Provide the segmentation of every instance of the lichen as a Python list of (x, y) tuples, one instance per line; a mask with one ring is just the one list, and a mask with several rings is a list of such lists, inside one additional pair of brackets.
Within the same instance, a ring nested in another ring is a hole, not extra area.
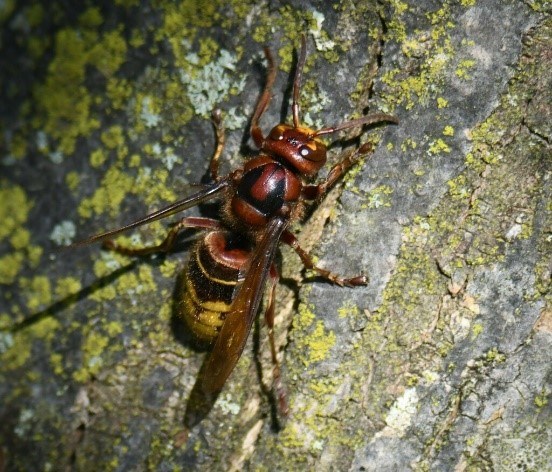
[(0, 219), (2, 223), (0, 226), (0, 241), (10, 238), (16, 233), (27, 220), (31, 209), (33, 205), (29, 200), (24, 190), (20, 187), (12, 184), (4, 180), (0, 180), (0, 201), (3, 203), (0, 207)]
[(89, 136), (92, 131), (100, 127), (100, 122), (94, 115), (93, 109), (94, 99), (85, 86), (86, 66), (94, 66), (106, 77), (113, 75), (120, 67), (126, 57), (127, 47), (120, 28), (99, 35), (95, 29), (103, 21), (97, 8), (89, 8), (79, 17), (80, 29), (68, 28), (59, 30), (55, 39), (55, 56), (49, 65), (47, 78), (44, 83), (36, 85), (33, 92), (38, 111), (33, 121), (33, 126), (41, 130), (57, 143), (55, 152), (65, 155), (73, 154), (77, 138)]
[(93, 215), (98, 215), (107, 212), (112, 216), (117, 215), (120, 211), (120, 206), (123, 200), (133, 187), (134, 183), (132, 177), (126, 174), (121, 168), (115, 167), (110, 167), (102, 180), (101, 188), (100, 186), (91, 197), (83, 199), (78, 208), (78, 212), (81, 217), (89, 218)]
[[(419, 59), (420, 67), (418, 73), (414, 75), (400, 67), (393, 68), (384, 73), (381, 80), (387, 86), (384, 96), (385, 105), (383, 109), (391, 113), (397, 105), (402, 105), (408, 110), (413, 109), (415, 105), (429, 106), (432, 100), (436, 100), (438, 108), (445, 108), (449, 102), (441, 96), (444, 89), (445, 78), (451, 66), (456, 62), (456, 75), (462, 79), (469, 79), (469, 71), (475, 67), (475, 61), (473, 57), (463, 58), (462, 55), (470, 53), (468, 48), (465, 52), (455, 48), (451, 39), (452, 34), (456, 26), (452, 20), (452, 8), (450, 2), (442, 2), (437, 10), (427, 13), (426, 17), (430, 22), (430, 28), (416, 31), (409, 37), (406, 33), (406, 27), (403, 23), (402, 17), (408, 9), (408, 4), (394, 0), (391, 4), (394, 10), (393, 14), (388, 23), (388, 29), (386, 33), (386, 39), (399, 43), (406, 57), (413, 56)], [(469, 8), (471, 4), (467, 2), (462, 6)]]
[(300, 304), (298, 312), (298, 316), (295, 317), (293, 322), (294, 328), (299, 332), (308, 332), (308, 334), (304, 335), (297, 339), (302, 362), (305, 367), (309, 367), (313, 363), (325, 359), (335, 343), (335, 333), (325, 330), (324, 323), (320, 320), (315, 320), (315, 315), (310, 307), (304, 304)]
[(403, 437), (411, 423), (412, 419), (416, 412), (419, 399), (417, 392), (415, 388), (409, 388), (399, 397), (398, 397), (386, 416), (385, 420), (387, 428), (382, 431), (381, 435), (386, 436)]

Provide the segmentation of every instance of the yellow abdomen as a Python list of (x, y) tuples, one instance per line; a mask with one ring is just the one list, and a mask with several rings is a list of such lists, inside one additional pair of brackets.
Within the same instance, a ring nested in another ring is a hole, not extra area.
[(240, 271), (248, 260), (249, 252), (240, 237), (237, 241), (233, 234), (223, 231), (213, 231), (206, 234), (197, 244), (191, 254), (180, 286), (177, 293), (177, 313), (183, 318), (193, 333), (199, 340), (211, 343), (215, 340), (226, 317), (231, 308), (238, 282)]

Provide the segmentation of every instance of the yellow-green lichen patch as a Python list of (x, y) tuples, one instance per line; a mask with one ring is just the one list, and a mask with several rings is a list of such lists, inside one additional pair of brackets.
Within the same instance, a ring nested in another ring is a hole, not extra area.
[(260, 45), (269, 42), (275, 28), (282, 32), (283, 36), (278, 54), (280, 58), (280, 69), (290, 71), (293, 60), (293, 52), (300, 40), (301, 34), (305, 32), (305, 23), (307, 26), (308, 32), (314, 40), (317, 53), (329, 62), (335, 62), (339, 60), (340, 52), (345, 51), (346, 41), (335, 42), (323, 27), (325, 16), (320, 12), (314, 9), (310, 10), (296, 8), (290, 5), (286, 5), (279, 8), (278, 15), (272, 15), (265, 19), (261, 17), (261, 22), (253, 29), (252, 36)]
[(487, 362), (498, 363), (502, 363), (506, 361), (506, 355), (502, 353), (495, 347), (493, 347), (486, 353), (485, 358)]
[(416, 149), (418, 145), (416, 141), (411, 138), (406, 138), (401, 144), (401, 150), (404, 152), (406, 152), (411, 149)]
[(85, 75), (86, 55), (86, 47), (83, 40), (75, 30), (64, 29), (58, 32), (56, 36), (56, 56), (50, 64), (46, 82), (35, 87), (34, 96), (39, 112), (34, 124), (36, 128), (40, 128), (53, 138), (59, 140), (58, 150), (65, 154), (73, 153), (76, 137), (87, 135), (90, 131), (99, 127), (99, 121), (91, 117), (90, 109), (92, 100), (90, 96), (83, 85)]
[[(219, 23), (223, 18), (215, 2), (198, 4), (197, 2), (188, 0), (177, 4), (165, 3), (162, 6), (164, 12), (162, 27), (157, 29), (155, 34), (157, 40), (166, 40), (171, 46), (175, 65), (185, 74), (192, 76), (198, 67), (207, 67), (214, 59), (218, 46), (211, 38), (200, 38), (199, 53), (191, 53), (192, 45), (200, 30)], [(192, 13), (197, 10), (197, 14)]]
[(104, 76), (109, 77), (116, 73), (126, 59), (127, 48), (126, 41), (123, 35), (123, 27), (119, 26), (116, 30), (109, 31), (102, 35), (99, 40), (90, 51), (89, 62), (97, 68)]
[(54, 141), (55, 147), (50, 150), (53, 155), (67, 155), (74, 152), (76, 141), (80, 137), (85, 137), (100, 126), (99, 120), (94, 116), (93, 107), (95, 99), (85, 87), (86, 68), (92, 66), (108, 78), (118, 71), (121, 65), (126, 59), (127, 46), (123, 34), (122, 27), (99, 34), (97, 29), (103, 22), (99, 8), (89, 8), (79, 18), (79, 28), (64, 28), (58, 31), (55, 38), (55, 55), (49, 65), (45, 82), (35, 86), (33, 94), (38, 110), (33, 119), (33, 126), (46, 134), (48, 138)]
[(140, 196), (148, 206), (151, 205), (157, 204), (161, 201), (172, 201), (176, 200), (176, 193), (167, 184), (169, 173), (166, 169), (161, 168), (155, 169), (152, 173), (151, 169), (143, 167), (139, 170), (138, 176), (131, 192)]
[[(405, 57), (412, 56), (419, 60), (419, 72), (415, 75), (401, 68), (392, 69), (383, 74), (382, 81), (388, 88), (385, 97), (387, 111), (391, 111), (398, 105), (402, 105), (408, 110), (419, 104), (426, 107), (432, 99), (437, 101), (438, 108), (443, 108), (447, 106), (447, 100), (440, 96), (445, 82), (445, 78), (450, 68), (455, 61), (456, 51), (451, 40), (451, 34), (456, 27), (452, 19), (452, 2), (440, 2), (439, 9), (426, 14), (431, 25), (429, 30), (415, 32), (410, 36), (406, 35), (402, 17), (407, 8), (400, 2), (391, 2), (395, 10), (388, 24), (387, 38), (400, 43)], [(474, 68), (475, 62), (472, 58), (460, 60), (456, 67), (456, 76), (465, 79), (469, 78), (469, 71)]]
[(105, 145), (107, 149), (116, 149), (122, 147), (125, 143), (124, 135), (122, 127), (119, 125), (114, 125), (101, 133), (101, 142)]
[[(152, 271), (152, 267), (144, 264), (139, 266), (137, 272), (136, 270), (123, 273), (111, 284), (100, 287), (91, 294), (90, 298), (97, 301), (108, 300), (113, 300), (122, 295), (133, 298), (148, 293), (154, 293), (157, 289), (157, 285)], [(94, 273), (99, 278), (107, 276), (123, 266), (129, 259), (114, 252), (101, 252), (101, 258), (95, 261), (94, 266)]]
[(78, 172), (74, 171), (69, 171), (71, 172), (68, 172), (65, 178), (65, 182), (70, 191), (74, 192), (75, 191), (76, 191), (79, 186), (81, 181), (81, 177)]
[(470, 79), (469, 71), (474, 68), (475, 64), (476, 64), (474, 60), (471, 59), (461, 60), (457, 67), (455, 71), (456, 76), (461, 79), (468, 80)]
[(539, 394), (535, 396), (534, 401), (535, 406), (539, 409), (542, 409), (547, 406), (549, 402), (550, 392), (545, 388), (543, 388)]
[(28, 264), (31, 269), (35, 269), (38, 265), (40, 261), (44, 251), (42, 247), (35, 245), (29, 245), (25, 248), (27, 255), (27, 260), (26, 258)]
[(454, 136), (454, 129), (452, 126), (448, 125), (443, 129), (443, 135), (448, 136)]
[(368, 193), (366, 198), (367, 202), (361, 204), (361, 208), (365, 208), (376, 209), (382, 207), (391, 207), (391, 196), (393, 192), (392, 188), (386, 185), (382, 185), (373, 189)]
[[(518, 141), (514, 140), (508, 149), (501, 152), (496, 149), (505, 132), (501, 118), (511, 119), (508, 112), (493, 115), (471, 132), (472, 151), (466, 155), (466, 171), (448, 182), (448, 196), (462, 225), (462, 231), (467, 231), (472, 235), (467, 254), (463, 254), (458, 261), (461, 265), (482, 265), (501, 260), (504, 249), (504, 242), (516, 239), (525, 239), (530, 237), (532, 225), (532, 211), (521, 210), (533, 206), (532, 196), (538, 189), (538, 179), (536, 174), (520, 170), (524, 163), (519, 160)], [(448, 251), (452, 252), (465, 245), (464, 237), (458, 232), (451, 229)], [(503, 101), (508, 111), (511, 105)]]
[(439, 138), (434, 140), (429, 143), (429, 147), (427, 153), (430, 155), (436, 155), (442, 153), (451, 153), (451, 148), (443, 139)]
[(484, 326), (480, 323), (474, 323), (474, 325), (472, 327), (472, 334), (471, 339), (474, 340), (484, 331)]
[(91, 166), (96, 168), (102, 166), (105, 162), (107, 158), (107, 155), (104, 150), (100, 149), (97, 149), (90, 154), (90, 164)]
[(163, 276), (167, 278), (172, 278), (176, 277), (178, 271), (182, 265), (180, 262), (174, 261), (173, 261), (166, 259), (160, 267), (160, 271), (162, 275)]
[(13, 0), (9, 0), (2, 2), (0, 5), (0, 20), (4, 25), (4, 23), (12, 14), (16, 6), (17, 1)]
[(73, 277), (64, 277), (57, 280), (55, 289), (54, 290), (57, 299), (62, 299), (71, 296), (77, 295), (82, 288), (81, 281)]
[(14, 185), (2, 180), (0, 183), (0, 219), (2, 223), (0, 226), (0, 241), (13, 236), (16, 231), (20, 229), (21, 225), (27, 221), (29, 212), (32, 208), (32, 204), (28, 199), (24, 191), (21, 187)]
[(128, 79), (121, 78), (117, 77), (110, 77), (107, 82), (106, 89), (106, 93), (107, 97), (110, 101), (109, 103), (110, 107), (114, 110), (119, 110), (123, 108), (132, 95), (132, 90), (131, 85)]
[(445, 98), (441, 97), (438, 97), (437, 100), (437, 106), (439, 109), (444, 108), (445, 108), (448, 106), (448, 102)]
[(288, 448), (297, 452), (318, 454), (327, 441), (333, 440), (340, 436), (343, 442), (347, 442), (349, 438), (342, 434), (338, 435), (335, 423), (323, 420), (328, 410), (331, 401), (339, 387), (335, 379), (327, 378), (310, 381), (306, 387), (307, 395), (298, 395), (292, 407), (298, 421), (290, 421), (280, 435), (280, 443), (274, 446), (279, 449)]
[(32, 278), (21, 278), (19, 281), (19, 287), (25, 298), (27, 307), (32, 311), (43, 308), (52, 302), (52, 293), (50, 279), (46, 276), (39, 275)]
[(4, 255), (0, 257), (0, 284), (5, 285), (13, 284), (17, 276), (23, 267), (24, 262), (25, 258), (24, 254), (20, 252), (15, 252)]
[(79, 382), (86, 382), (92, 375), (96, 375), (101, 369), (103, 365), (103, 360), (102, 355), (106, 349), (109, 343), (109, 338), (106, 336), (92, 330), (86, 337), (82, 345), (83, 355), (83, 367), (73, 373), (73, 378)]
[(134, 186), (134, 179), (115, 165), (107, 171), (100, 188), (95, 191), (92, 197), (83, 199), (78, 208), (78, 212), (81, 217), (88, 218), (94, 215), (98, 215), (106, 212), (112, 216), (117, 215), (120, 211), (120, 205), (125, 197)]
[(162, 5), (164, 12), (163, 25), (157, 34), (161, 37), (173, 38), (173, 42), (177, 44), (179, 38), (185, 37), (189, 38), (193, 38), (198, 29), (211, 27), (216, 22), (221, 19), (221, 15), (217, 10), (217, 6), (216, 2), (198, 2), (195, 0), (185, 0), (176, 4), (167, 2)]
[(34, 323), (27, 329), (14, 333), (11, 344), (5, 352), (0, 352), (0, 362), (1, 370), (7, 371), (17, 369), (24, 366), (27, 362), (31, 355), (31, 351), (33, 344), (37, 339), (45, 342), (50, 343), (59, 336), (60, 323), (55, 319), (50, 317), (46, 317)]
[(338, 316), (341, 318), (345, 318), (351, 316), (351, 317), (355, 317), (359, 316), (360, 312), (358, 306), (351, 302), (346, 302), (342, 307), (338, 309)]
[(301, 334), (296, 341), (298, 345), (298, 352), (301, 352), (301, 361), (306, 368), (313, 363), (325, 359), (335, 343), (335, 334), (325, 329), (324, 324), (321, 320), (315, 321), (315, 315), (307, 305), (302, 304), (299, 308), (299, 313), (294, 319), (294, 329)]
[(109, 360), (123, 348), (119, 339), (123, 331), (123, 324), (115, 320), (108, 321), (106, 320), (101, 323), (96, 323), (93, 325), (81, 325), (80, 329), (83, 339), (81, 347), (82, 353), (82, 362), (81, 367), (75, 370), (72, 374), (75, 381), (80, 382), (85, 382), (89, 380), (91, 376), (97, 375), (104, 367)]
[[(378, 311), (385, 313), (387, 305), (393, 305), (397, 310), (397, 303), (401, 304), (401, 310), (410, 313), (417, 313), (425, 304), (425, 297), (430, 297), (437, 294), (441, 288), (441, 278), (432, 258), (425, 250), (422, 244), (429, 235), (432, 226), (422, 223), (406, 230), (403, 235), (403, 242), (406, 248), (399, 254), (400, 260), (395, 271), (395, 275), (386, 288), (384, 295), (384, 302)], [(401, 322), (397, 332), (409, 337), (414, 334), (413, 327), (408, 326), (408, 322)], [(418, 320), (410, 320), (416, 323), (430, 317), (431, 313), (418, 313)]]

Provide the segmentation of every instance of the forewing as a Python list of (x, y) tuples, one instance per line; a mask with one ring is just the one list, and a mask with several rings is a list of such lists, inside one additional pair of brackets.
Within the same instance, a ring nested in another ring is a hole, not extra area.
[(223, 179), (207, 186), (198, 192), (157, 211), (156, 211), (122, 227), (90, 237), (67, 246), (69, 248), (82, 246), (111, 239), (115, 236), (119, 234), (142, 225), (164, 218), (194, 206), (202, 202), (213, 198), (228, 185), (228, 179)]
[(213, 349), (208, 358), (203, 381), (203, 390), (207, 393), (216, 393), (221, 390), (241, 355), (262, 299), (269, 271), (275, 255), (281, 235), (287, 225), (286, 221), (276, 217), (269, 223), (266, 234), (256, 248), (248, 264), (245, 278), (238, 291), (229, 312), (218, 336)]

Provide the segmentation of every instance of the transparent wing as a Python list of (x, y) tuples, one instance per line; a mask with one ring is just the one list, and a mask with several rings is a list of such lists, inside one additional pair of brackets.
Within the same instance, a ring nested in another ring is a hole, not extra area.
[(235, 299), (218, 336), (213, 349), (208, 358), (202, 386), (205, 393), (216, 393), (221, 390), (240, 357), (244, 348), (263, 295), (269, 271), (275, 255), (281, 235), (288, 223), (280, 218), (274, 218), (269, 224), (263, 238), (256, 248), (248, 264), (245, 278), (238, 291)]
[(119, 234), (134, 228), (169, 216), (194, 206), (204, 201), (214, 198), (220, 192), (228, 186), (228, 179), (223, 179), (205, 187), (200, 191), (174, 203), (166, 207), (156, 211), (122, 227), (99, 234), (90, 237), (67, 246), (69, 248), (82, 246), (111, 239), (115, 236)]

